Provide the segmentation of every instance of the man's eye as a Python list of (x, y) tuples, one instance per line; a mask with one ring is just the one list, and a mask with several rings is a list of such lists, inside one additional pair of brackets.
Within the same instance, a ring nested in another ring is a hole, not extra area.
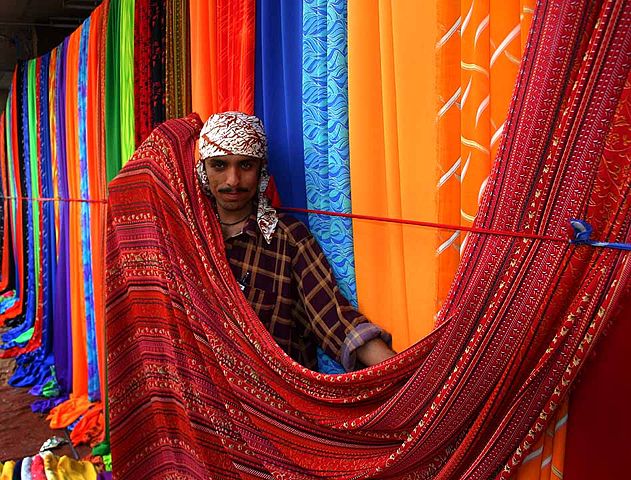
[(245, 170), (252, 168), (252, 162), (242, 162), (241, 164), (241, 168)]
[(211, 168), (216, 169), (220, 169), (224, 168), (225, 165), (224, 162), (216, 161), (215, 162), (211, 162)]

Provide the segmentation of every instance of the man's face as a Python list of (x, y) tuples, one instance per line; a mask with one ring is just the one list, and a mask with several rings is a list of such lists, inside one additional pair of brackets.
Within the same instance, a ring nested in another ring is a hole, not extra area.
[(257, 192), (258, 182), (261, 165), (261, 159), (242, 155), (225, 155), (205, 159), (204, 163), (209, 182), (209, 186), (212, 194), (216, 200), (218, 208), (230, 212), (235, 212), (246, 209), (250, 204)]

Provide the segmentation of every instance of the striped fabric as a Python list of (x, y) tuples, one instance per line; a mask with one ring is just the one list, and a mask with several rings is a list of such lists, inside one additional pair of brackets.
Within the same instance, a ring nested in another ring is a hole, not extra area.
[[(103, 234), (104, 206), (85, 203), (51, 202), (50, 197), (85, 199), (104, 197), (105, 152), (100, 144), (103, 137), (103, 117), (104, 55), (94, 54), (104, 52), (104, 20), (109, 5), (107, 1), (75, 32), (51, 53), (21, 64), (16, 74), (8, 104), (11, 123), (5, 130), (11, 137), (6, 143), (5, 169), (9, 174), (10, 196), (29, 198), (19, 201), (11, 200), (16, 270), (14, 281), (19, 300), (4, 310), (10, 322), (18, 322), (17, 327), (6, 333), (3, 355), (18, 355), (17, 368), (11, 380), (12, 385), (31, 387), (31, 393), (55, 398), (38, 402), (38, 406), (58, 404), (49, 417), (54, 428), (65, 427), (90, 409), (91, 414), (82, 418), (73, 440), (93, 442), (103, 433), (102, 404), (90, 404), (88, 394), (93, 401), (101, 398), (104, 387), (103, 348), (103, 282), (95, 285), (95, 279), (101, 278), (103, 270), (96, 258), (101, 257)], [(71, 400), (60, 404), (69, 394)]]
[[(93, 253), (92, 249), (91, 232), (90, 205), (84, 202), (80, 204), (81, 236), (83, 273), (86, 331), (86, 343), (88, 378), (88, 394), (91, 400), (100, 400), (100, 392), (96, 337), (96, 328), (92, 263)], [(79, 184), (79, 198), (83, 199), (98, 198), (100, 192), (90, 192), (89, 183), (90, 172), (88, 168), (88, 136), (87, 107), (88, 97), (87, 93), (88, 71), (88, 45), (90, 30), (90, 17), (82, 24), (79, 52), (78, 99), (78, 140), (79, 150), (78, 163), (80, 179)]]

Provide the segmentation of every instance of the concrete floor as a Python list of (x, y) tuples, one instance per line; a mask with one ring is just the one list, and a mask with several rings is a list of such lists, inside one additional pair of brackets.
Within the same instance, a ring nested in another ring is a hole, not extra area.
[[(15, 363), (13, 359), (0, 359), (0, 461), (13, 460), (18, 460), (27, 456), (35, 455), (41, 446), (48, 438), (55, 436), (66, 438), (66, 432), (62, 430), (51, 430), (46, 420), (45, 415), (32, 412), (30, 405), (36, 398), (28, 393), (28, 388), (15, 388), (8, 385), (7, 381), (14, 371)], [(59, 456), (66, 455), (76, 458), (80, 455), (84, 456), (88, 454), (90, 449), (86, 447), (82, 447), (74, 451), (68, 444), (51, 451)]]

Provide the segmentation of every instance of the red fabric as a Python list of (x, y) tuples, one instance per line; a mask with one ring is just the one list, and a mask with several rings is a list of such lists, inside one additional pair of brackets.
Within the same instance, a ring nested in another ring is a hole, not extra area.
[[(573, 246), (534, 240), (472, 234), (435, 331), (408, 350), (377, 366), (344, 375), (324, 375), (304, 369), (285, 356), (250, 309), (226, 262), (220, 228), (194, 174), (195, 142), (202, 124), (198, 116), (167, 122), (155, 130), (110, 186), (107, 268), (107, 326), (112, 455), (115, 478), (409, 478), (507, 478), (545, 428), (610, 317), (631, 275), (631, 256), (621, 251)], [(482, 199), (477, 227), (561, 236), (569, 218), (584, 218), (599, 225), (608, 241), (631, 241), (631, 177), (626, 156), (601, 156), (631, 62), (631, 3), (552, 0), (538, 5), (501, 148)]]
[[(0, 254), (1, 258), (0, 263), (0, 292), (4, 292), (8, 286), (10, 273), (9, 270), (9, 255), (11, 254), (9, 240), (9, 219), (11, 206), (8, 201), (3, 199), (2, 212), (2, 225), (0, 228), (0, 235), (2, 236), (1, 245), (2, 252)], [(2, 192), (5, 197), (10, 195), (8, 188), (6, 166), (6, 153), (5, 148), (6, 144), (5, 137), (5, 113), (3, 112), (0, 116), (0, 177)]]
[(44, 469), (44, 462), (42, 458), (39, 454), (33, 455), (33, 461), (31, 465), (31, 469), (30, 472), (33, 480), (47, 480)]
[(280, 208), (282, 204), (280, 196), (273, 176), (270, 176), (270, 179), (267, 188), (265, 192), (266, 195), (270, 201), (271, 206), (275, 208)]
[[(622, 304), (605, 336), (599, 343), (581, 375), (571, 396), (566, 449), (565, 478), (569, 480), (589, 480), (599, 478), (627, 478), (629, 474), (629, 459), (631, 455), (631, 442), (627, 439), (631, 428), (631, 370), (629, 366), (628, 342), (631, 337), (631, 289), (623, 297)], [(628, 140), (628, 135), (631, 130), (631, 99), (628, 94), (631, 85), (627, 84), (625, 89), (626, 93), (619, 105), (617, 114), (606, 144), (604, 160), (620, 166), (628, 172), (631, 167), (631, 144)], [(612, 171), (610, 181), (598, 183), (605, 186), (598, 197), (601, 204), (608, 205), (615, 203), (620, 173), (624, 177), (624, 171), (609, 168), (603, 170), (603, 177)], [(598, 230), (606, 227), (606, 222), (594, 215)], [(621, 163), (618, 158), (627, 159)], [(627, 179), (627, 196), (629, 186)]]
[(153, 129), (151, 97), (152, 93), (151, 86), (151, 16), (149, 0), (135, 0), (134, 39), (134, 101), (136, 148), (144, 141)]
[(611, 327), (596, 348), (594, 357), (589, 359), (587, 365), (579, 377), (576, 388), (571, 392), (568, 426), (564, 475), (565, 480), (621, 479), (629, 477), (629, 458), (631, 458), (631, 444), (628, 437), (631, 430), (631, 372), (629, 366), (628, 344), (631, 337), (631, 292), (628, 292), (625, 305), (614, 318)]
[(205, 121), (212, 113), (235, 110), (250, 114), (254, 112), (255, 16), (256, 0), (189, 0), (190, 17), (191, 77), (192, 110), (198, 112)]
[[(17, 202), (15, 209), (15, 218), (11, 220), (15, 238), (12, 245), (18, 278), (14, 279), (15, 283), (19, 281), (22, 289), (13, 307), (0, 314), (0, 324), (3, 324), (8, 319), (14, 318), (22, 312), (24, 293), (24, 279), (25, 281), (24, 268), (23, 230), (22, 215), (23, 210), (21, 203)], [(18, 134), (18, 104), (17, 88), (13, 88), (10, 93), (11, 99), (11, 118), (12, 118), (10, 135), (11, 139), (13, 166), (12, 164), (17, 189), (16, 193), (19, 197), (22, 193), (21, 190), (19, 158), (19, 144), (20, 140)], [(12, 357), (20, 353), (18, 351), (0, 353), (0, 358)], [(18, 81), (17, 68), (13, 75), (12, 85), (17, 85)]]

